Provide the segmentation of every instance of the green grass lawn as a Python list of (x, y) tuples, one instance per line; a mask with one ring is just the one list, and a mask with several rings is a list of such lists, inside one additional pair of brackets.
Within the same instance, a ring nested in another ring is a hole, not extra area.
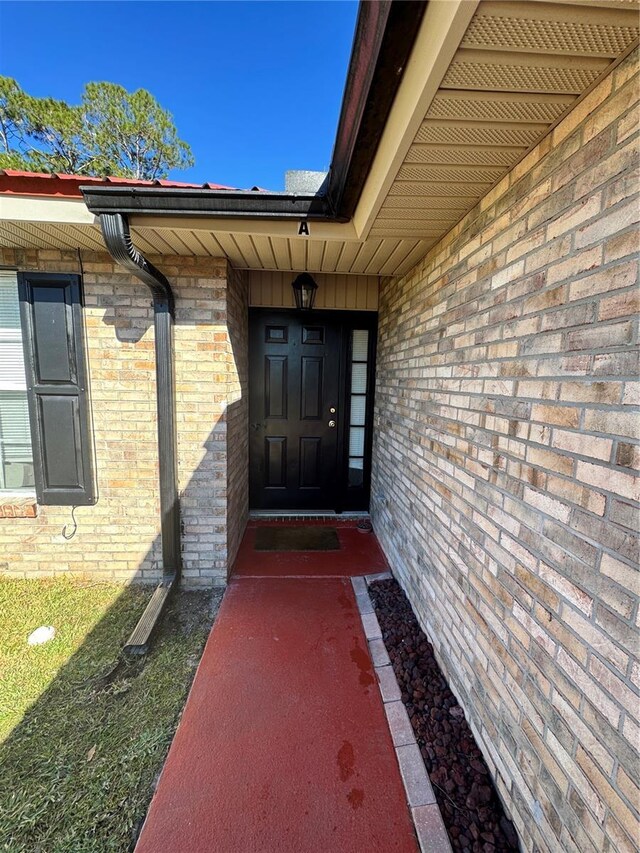
[[(100, 678), (113, 668), (122, 647), (152, 593), (149, 589), (106, 584), (84, 584), (66, 580), (44, 581), (0, 580), (0, 850), (30, 853), (82, 853), (132, 850), (170, 743), (212, 621), (211, 594), (182, 591), (174, 597), (146, 657), (119, 668), (111, 679)], [(27, 636), (40, 625), (54, 625), (56, 638), (42, 646), (27, 646)]]

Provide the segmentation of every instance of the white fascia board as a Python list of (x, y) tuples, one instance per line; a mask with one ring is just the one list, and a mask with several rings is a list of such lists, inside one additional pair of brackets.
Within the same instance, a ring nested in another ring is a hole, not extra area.
[(97, 224), (97, 219), (88, 209), (82, 199), (76, 199), (53, 197), (41, 197), (0, 194), (0, 219), (38, 223), (93, 225)]

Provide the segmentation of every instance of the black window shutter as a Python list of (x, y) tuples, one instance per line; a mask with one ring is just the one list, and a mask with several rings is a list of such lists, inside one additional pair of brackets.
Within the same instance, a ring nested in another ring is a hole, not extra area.
[(37, 499), (42, 505), (87, 505), (95, 503), (95, 496), (87, 369), (84, 342), (81, 282), (79, 275), (23, 272), (18, 275), (21, 314)]

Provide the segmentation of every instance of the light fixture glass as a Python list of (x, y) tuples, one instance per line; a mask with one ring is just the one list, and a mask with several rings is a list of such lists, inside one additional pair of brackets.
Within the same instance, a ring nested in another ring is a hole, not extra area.
[(312, 277), (307, 273), (301, 273), (292, 284), (295, 299), (296, 307), (302, 310), (311, 310), (314, 305), (316, 293), (318, 286)]

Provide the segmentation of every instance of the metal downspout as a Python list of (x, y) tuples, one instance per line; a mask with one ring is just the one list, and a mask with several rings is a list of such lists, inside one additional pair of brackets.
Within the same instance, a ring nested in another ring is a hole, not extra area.
[(127, 218), (121, 213), (100, 214), (100, 225), (107, 249), (116, 262), (130, 271), (148, 286), (153, 294), (158, 434), (159, 480), (161, 516), (161, 536), (164, 585), (179, 580), (181, 568), (180, 526), (177, 480), (177, 445), (173, 333), (174, 317), (174, 297), (169, 283), (165, 276), (149, 262), (133, 245)]

